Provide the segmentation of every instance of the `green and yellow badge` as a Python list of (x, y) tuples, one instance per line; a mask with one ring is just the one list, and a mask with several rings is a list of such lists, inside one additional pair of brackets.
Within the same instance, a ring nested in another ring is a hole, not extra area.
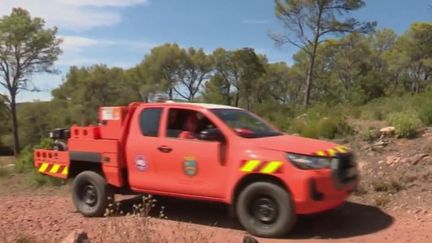
[(184, 158), (183, 164), (183, 168), (184, 172), (186, 175), (191, 177), (196, 175), (198, 172), (198, 166), (197, 162), (194, 157), (190, 156), (188, 156)]

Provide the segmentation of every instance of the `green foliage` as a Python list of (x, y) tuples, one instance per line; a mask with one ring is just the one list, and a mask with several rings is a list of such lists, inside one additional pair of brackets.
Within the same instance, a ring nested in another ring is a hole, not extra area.
[(393, 113), (388, 116), (388, 123), (396, 128), (395, 132), (398, 137), (411, 138), (416, 136), (419, 128), (420, 128), (421, 124), (421, 122), (416, 113), (402, 112), (396, 112), (398, 113)]
[(360, 135), (361, 137), (364, 141), (371, 142), (378, 138), (378, 131), (374, 128), (370, 127), (366, 129), (360, 131)]
[(48, 135), (49, 131), (55, 128), (68, 126), (71, 122), (69, 118), (65, 115), (64, 107), (61, 106), (54, 102), (34, 102), (30, 103), (24, 103), (20, 104), (20, 108), (18, 111), (18, 116), (20, 128), (20, 133), (21, 143), (24, 147), (28, 145), (32, 146), (38, 144), (40, 140)]
[(140, 100), (139, 92), (135, 88), (131, 81), (126, 79), (126, 75), (122, 69), (118, 68), (109, 68), (104, 65), (93, 65), (95, 66), (81, 68), (71, 67), (64, 83), (52, 92), (54, 98), (53, 102), (55, 105), (55, 113), (66, 115), (69, 119), (64, 122), (69, 123), (75, 123), (84, 125), (97, 122), (98, 108), (101, 106), (111, 106), (126, 105), (130, 102)]
[(347, 122), (346, 117), (340, 113), (342, 109), (338, 109), (333, 107), (328, 107), (324, 105), (316, 106), (309, 109), (303, 114), (293, 119), (291, 123), (290, 131), (299, 134), (303, 136), (315, 138), (327, 138), (331, 139), (352, 134), (353, 130), (352, 129)]
[(7, 94), (0, 94), (2, 101), (11, 106), (9, 110), (12, 120), (12, 130), (14, 141), (14, 152), (18, 155), (20, 148), (18, 126), (16, 116), (16, 96), (20, 90), (26, 89), (29, 90), (38, 90), (31, 85), (29, 76), (36, 72), (54, 72), (53, 65), (61, 53), (60, 46), (62, 40), (56, 37), (57, 32), (57, 28), (46, 28), (44, 19), (38, 18), (32, 18), (29, 12), (21, 8), (13, 8), (10, 15), (6, 15), (0, 18), (0, 67), (0, 84), (7, 90)]
[[(48, 149), (52, 148), (53, 144), (53, 143), (52, 139), (45, 138), (40, 141), (40, 143), (34, 146), (29, 145), (24, 148), (20, 154), (15, 166), (15, 169), (17, 173), (23, 173), (31, 171), (36, 171), (36, 170), (33, 164), (34, 160), (34, 155), (33, 153), (35, 149)], [(38, 176), (35, 176), (35, 179), (38, 179)]]
[(28, 179), (27, 183), (31, 186), (37, 187), (46, 186), (53, 186), (57, 187), (62, 185), (64, 184), (62, 180), (58, 178), (50, 176), (45, 175), (37, 172), (38, 171), (33, 171)]
[(58, 186), (63, 185), (63, 180), (53, 177), (44, 175), (38, 172), (34, 165), (33, 166), (34, 158), (33, 153), (35, 149), (51, 149), (53, 144), (52, 140), (47, 138), (43, 138), (37, 145), (33, 146), (26, 146), (22, 151), (18, 159), (16, 164), (15, 169), (17, 173), (29, 173), (29, 177), (26, 178), (27, 182), (30, 186), (39, 187), (47, 185), (52, 186)]
[[(367, 32), (374, 28), (377, 23), (361, 23), (353, 18), (343, 19), (342, 16), (352, 11), (359, 9), (364, 6), (363, 0), (340, 0), (318, 1), (284, 0), (275, 0), (275, 14), (286, 30), (286, 33), (274, 33), (270, 36), (280, 45), (287, 44), (291, 44), (301, 49), (307, 56), (306, 82), (305, 105), (308, 106), (310, 101), (310, 94), (313, 87), (318, 91), (320, 84), (313, 86), (314, 77), (318, 76), (317, 67), (320, 64), (318, 58), (320, 55), (320, 44), (326, 35), (353, 32)], [(359, 69), (353, 68), (348, 64), (350, 68), (346, 69), (346, 65), (342, 66), (340, 70), (353, 70), (357, 73)], [(344, 48), (355, 51), (361, 48)], [(347, 55), (348, 59), (344, 60), (355, 60)], [(321, 55), (321, 57), (326, 57), (326, 55)]]
[[(378, 30), (372, 33), (361, 34), (373, 25), (352, 20), (346, 22), (338, 13), (339, 9), (345, 13), (363, 7), (363, 1), (326, 1), (322, 22), (318, 23), (311, 18), (298, 19), (310, 24), (307, 28), (318, 24), (330, 34), (337, 32), (351, 32), (339, 38), (319, 37), (322, 41), (314, 45), (297, 42), (302, 48), (293, 56), (294, 62), (290, 67), (285, 62), (270, 63), (264, 55), (257, 54), (252, 48), (229, 50), (219, 48), (208, 54), (201, 48), (184, 48), (177, 44), (165, 44), (153, 48), (136, 67), (128, 69), (98, 65), (86, 67), (71, 67), (62, 84), (52, 92), (53, 100), (49, 102), (36, 102), (20, 104), (18, 111), (19, 133), (23, 145), (28, 147), (23, 152), (22, 161), (32, 161), (30, 149), (47, 135), (50, 130), (59, 127), (68, 127), (74, 123), (84, 125), (97, 122), (98, 108), (102, 106), (125, 105), (131, 102), (148, 99), (150, 93), (157, 91), (165, 92), (173, 99), (223, 104), (241, 107), (260, 115), (285, 131), (295, 132), (308, 137), (334, 138), (351, 134), (352, 130), (347, 123), (347, 117), (376, 120), (385, 120), (398, 125), (399, 136), (412, 136), (411, 132), (419, 126), (419, 120), (425, 125), (432, 125), (432, 102), (430, 88), (432, 61), (430, 35), (431, 23), (414, 23), (407, 32), (398, 37), (394, 31), (387, 29)], [(17, 39), (27, 38), (31, 43), (38, 34), (46, 52), (46, 66), (36, 66), (39, 71), (52, 71), (52, 64), (55, 60), (60, 40), (55, 37), (57, 30), (45, 28), (43, 20), (36, 18), (32, 19), (25, 10), (15, 9), (11, 15), (1, 18), (0, 27), (17, 34)], [(289, 21), (288, 17), (315, 16), (316, 1), (278, 0), (276, 4), (276, 16), (283, 22)], [(2, 145), (12, 145), (13, 141), (7, 112), (8, 96), (0, 94), (0, 140)], [(307, 110), (303, 108), (304, 94), (312, 53), (316, 47), (314, 69), (310, 73), (313, 77), (311, 97), (312, 106)], [(298, 25), (286, 25), (290, 33), (272, 36), (277, 41), (284, 40), (275, 37), (286, 37), (297, 30)], [(361, 131), (362, 138), (369, 141), (375, 136), (372, 130)], [(406, 115), (393, 115), (397, 112), (409, 113), (417, 119), (409, 120)], [(18, 165), (20, 171), (26, 171), (31, 162)], [(31, 28), (38, 30), (35, 36), (27, 36)], [(303, 34), (313, 34), (315, 28)], [(312, 36), (302, 36), (303, 40), (308, 40)], [(44, 44), (51, 41), (50, 48)], [(298, 9), (303, 15), (296, 15)], [(0, 46), (9, 44), (1, 42)], [(20, 25), (12, 26), (15, 22)]]
[(11, 173), (11, 171), (7, 168), (1, 167), (0, 165), (0, 178), (9, 176)]

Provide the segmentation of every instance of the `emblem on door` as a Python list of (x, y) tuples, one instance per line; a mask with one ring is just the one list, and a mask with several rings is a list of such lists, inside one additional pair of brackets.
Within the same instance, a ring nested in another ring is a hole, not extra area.
[(198, 166), (197, 162), (194, 157), (188, 156), (189, 157), (185, 157), (183, 163), (183, 168), (184, 172), (186, 175), (191, 177), (196, 175), (198, 172)]

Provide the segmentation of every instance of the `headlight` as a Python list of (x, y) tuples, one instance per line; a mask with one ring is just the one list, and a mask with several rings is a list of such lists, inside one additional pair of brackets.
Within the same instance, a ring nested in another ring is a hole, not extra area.
[(330, 168), (335, 165), (337, 164), (338, 160), (335, 158), (316, 157), (310, 156), (300, 155), (287, 153), (286, 156), (288, 160), (292, 162), (295, 166), (301, 169), (317, 169)]

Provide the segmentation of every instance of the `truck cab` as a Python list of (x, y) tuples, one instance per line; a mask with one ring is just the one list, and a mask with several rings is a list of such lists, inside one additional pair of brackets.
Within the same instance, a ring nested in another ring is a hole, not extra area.
[(41, 173), (66, 179), (73, 179), (73, 201), (78, 210), (85, 216), (102, 216), (113, 194), (124, 191), (220, 202), (230, 205), (243, 226), (252, 234), (265, 237), (276, 237), (286, 235), (294, 225), (297, 215), (315, 213), (334, 208), (342, 204), (357, 185), (358, 177), (353, 153), (347, 147), (322, 140), (318, 140), (285, 134), (272, 125), (251, 112), (235, 107), (221, 105), (175, 102), (160, 102), (158, 103), (133, 103), (126, 107), (101, 107), (99, 111), (99, 123), (95, 126), (80, 127), (75, 125), (65, 132), (56, 132), (67, 136), (57, 136), (56, 140), (63, 139), (67, 145), (55, 150), (35, 150), (35, 166)]

